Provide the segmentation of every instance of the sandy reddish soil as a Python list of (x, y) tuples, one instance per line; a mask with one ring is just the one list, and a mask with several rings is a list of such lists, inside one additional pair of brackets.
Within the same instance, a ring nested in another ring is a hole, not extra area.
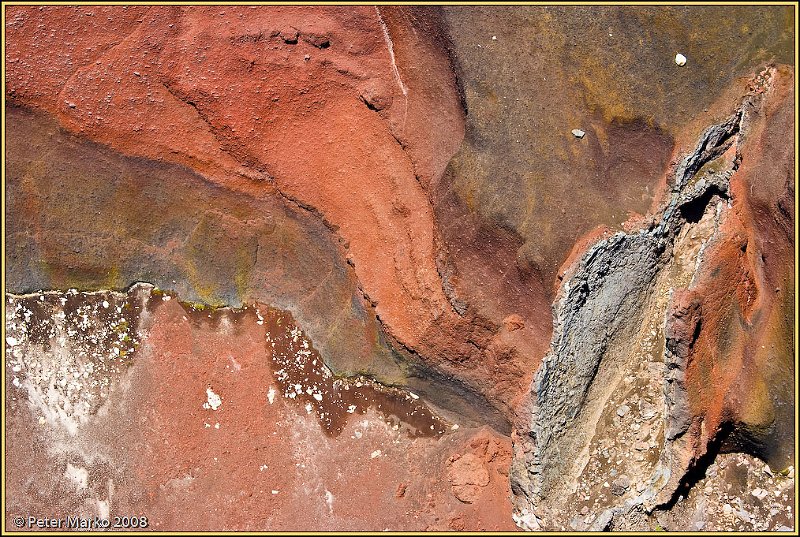
[[(288, 348), (271, 348), (270, 341), (291, 333), (299, 343), (293, 359), (302, 358), (306, 340), (286, 316), (280, 325), (271, 317), (261, 322), (252, 308), (240, 314), (221, 309), (210, 313), (155, 296), (141, 316), (142, 326), (147, 326), (132, 364), (113, 380), (104, 409), (82, 423), (79, 434), (69, 434), (45, 406), (32, 413), (16, 383), (9, 381), (11, 429), (25, 433), (9, 438), (9, 456), (24, 463), (10, 467), (10, 512), (24, 511), (34, 516), (65, 514), (93, 516), (102, 501), (113, 514), (145, 515), (154, 530), (199, 529), (257, 530), (512, 529), (508, 476), (510, 441), (487, 428), (461, 429), (451, 424), (434, 435), (407, 426), (431, 423), (430, 418), (400, 420), (396, 415), (382, 413), (392, 396), (375, 396), (344, 419), (341, 430), (326, 428), (321, 406), (311, 408), (316, 398), (295, 396), (279, 380), (277, 355)], [(419, 413), (425, 406), (406, 395), (396, 407)], [(334, 394), (320, 387), (319, 401), (326, 402)], [(23, 371), (24, 384), (32, 354), (29, 349)], [(83, 479), (68, 479), (85, 471)]]

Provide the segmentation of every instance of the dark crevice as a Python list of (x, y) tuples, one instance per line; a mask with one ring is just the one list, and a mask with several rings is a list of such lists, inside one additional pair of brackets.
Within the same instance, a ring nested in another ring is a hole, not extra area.
[(719, 428), (717, 435), (708, 443), (706, 452), (690, 465), (669, 500), (657, 506), (656, 510), (668, 511), (674, 507), (681, 497), (686, 498), (691, 490), (705, 477), (708, 469), (715, 461), (718, 455), (726, 453), (745, 453), (764, 461), (768, 459), (768, 451), (764, 443), (757, 440), (755, 436), (749, 433), (746, 427), (727, 420)]
[(487, 425), (501, 435), (510, 436), (512, 428), (510, 422), (504, 413), (493, 405), (484, 395), (464, 381), (443, 371), (438, 367), (425, 362), (419, 353), (395, 338), (387, 330), (379, 316), (376, 316), (386, 341), (392, 350), (395, 360), (407, 373), (407, 383), (399, 387), (412, 390), (422, 398), (435, 412), (449, 421), (460, 423), (467, 427), (479, 427)]
[(379, 112), (382, 108), (377, 107), (374, 103), (372, 103), (368, 100), (362, 95), (361, 97), (360, 95), (360, 100), (366, 105), (368, 109), (375, 112)]
[(672, 509), (681, 498), (685, 498), (693, 487), (700, 481), (706, 477), (706, 472), (719, 454), (723, 452), (722, 447), (731, 435), (734, 428), (732, 422), (725, 422), (720, 426), (716, 435), (707, 445), (705, 453), (694, 461), (689, 467), (668, 501), (655, 507), (658, 510), (668, 511)]
[(726, 193), (721, 190), (717, 185), (712, 185), (704, 193), (679, 207), (681, 215), (686, 222), (693, 224), (698, 223), (702, 218), (708, 205), (716, 198), (727, 198)]

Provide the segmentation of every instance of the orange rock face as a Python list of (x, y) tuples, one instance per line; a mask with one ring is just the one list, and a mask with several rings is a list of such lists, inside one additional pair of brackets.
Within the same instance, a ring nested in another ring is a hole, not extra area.
[[(253, 193), (281, 191), (287, 197), (319, 212), (348, 243), (356, 270), (382, 318), (396, 336), (413, 348), (436, 318), (449, 312), (435, 272), (433, 219), (422, 185), (438, 177), (460, 141), (464, 121), (448, 59), (436, 45), (430, 28), (420, 28), (421, 37), (395, 36), (400, 44), (395, 54), (390, 26), (375, 8), (258, 9), (240, 8), (159, 8), (131, 13), (117, 9), (59, 8), (42, 13), (37, 7), (16, 10), (10, 28), (9, 92), (15, 102), (50, 110), (67, 128), (126, 153), (182, 164), (225, 186)], [(38, 52), (51, 45), (38, 37), (52, 34), (83, 54), (52, 57)], [(114, 18), (120, 18), (115, 40), (87, 51), (86, 43), (101, 42)], [(406, 73), (403, 56), (424, 58)], [(434, 111), (437, 122), (427, 121)]]
[[(320, 216), (348, 246), (348, 255), (366, 295), (389, 333), (406, 347), (438, 363), (463, 361), (465, 339), (483, 337), (456, 315), (443, 292), (436, 265), (436, 236), (434, 217), (425, 189), (438, 180), (464, 134), (463, 112), (438, 20), (417, 9), (334, 8), (218, 9), (154, 8), (146, 12), (109, 9), (57, 8), (19, 8), (9, 26), (9, 94), (13, 102), (48, 110), (69, 129), (128, 154), (177, 163), (191, 168), (224, 187), (257, 196), (277, 194)], [(40, 36), (59, 35), (84, 55), (49, 56), (38, 52), (49, 45)], [(493, 390), (472, 378), (499, 405), (525, 390), (524, 382)], [(108, 32), (108, 18), (120, 27), (104, 47), (85, 49)], [(457, 367), (466, 378), (482, 361), (474, 354), (467, 369)], [(485, 367), (509, 368), (501, 357)]]
[(732, 209), (720, 227), (719, 236), (705, 251), (702, 269), (693, 288), (676, 297), (673, 313), (677, 339), (685, 346), (689, 361), (686, 372), (692, 425), (690, 431), (695, 457), (705, 452), (709, 442), (721, 443), (726, 449), (740, 449), (747, 446), (777, 466), (785, 466), (792, 461), (792, 452), (785, 440), (792, 437), (793, 408), (783, 402), (793, 399), (792, 379), (794, 375), (792, 346), (794, 282), (793, 278), (794, 206), (793, 156), (781, 133), (790, 128), (794, 115), (790, 71), (767, 72), (771, 84), (762, 96), (765, 104), (749, 125), (740, 153), (742, 157), (741, 165), (731, 180)]

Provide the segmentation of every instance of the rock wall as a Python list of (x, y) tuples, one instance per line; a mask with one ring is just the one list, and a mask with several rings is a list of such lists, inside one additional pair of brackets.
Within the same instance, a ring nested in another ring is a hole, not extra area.
[[(741, 450), (766, 458), (773, 466), (784, 467), (792, 462), (792, 456), (778, 448), (795, 415), (790, 406), (775, 402), (795, 400), (786, 383), (794, 374), (789, 344), (771, 345), (771, 367), (753, 367), (754, 354), (736, 349), (753, 345), (767, 324), (738, 322), (750, 308), (764, 307), (764, 314), (780, 307), (772, 300), (755, 304), (754, 297), (767, 286), (766, 252), (755, 267), (744, 260), (747, 244), (739, 219), (748, 199), (732, 186), (743, 181), (740, 165), (748, 159), (747, 149), (757, 141), (770, 111), (790, 106), (783, 92), (786, 74), (768, 68), (753, 80), (750, 94), (727, 120), (704, 131), (695, 148), (677, 166), (664, 207), (643, 226), (628, 232), (619, 232), (594, 244), (566, 273), (554, 309), (554, 337), (532, 386), (532, 411), (529, 432), (517, 430), (516, 457), (511, 479), (522, 523), (536, 530), (543, 519), (545, 527), (605, 529), (613, 524), (647, 527), (637, 516), (669, 507), (679, 495), (688, 493), (694, 473), (701, 474), (719, 449)], [(655, 438), (658, 442), (634, 450), (651, 452), (656, 458), (643, 466), (643, 457), (615, 461), (611, 469), (593, 465), (599, 452), (610, 462), (606, 449), (590, 450), (610, 430), (623, 454), (627, 425), (638, 433), (630, 440)], [(791, 182), (772, 182), (771, 223), (785, 231), (771, 252), (784, 252), (784, 263), (790, 264), (790, 215), (780, 210), (781, 199), (791, 196)], [(659, 373), (646, 381), (663, 385), (663, 394), (653, 407), (645, 386), (619, 387), (644, 374), (639, 367), (645, 359)], [(562, 510), (563, 498), (575, 495), (575, 502), (588, 502), (592, 515), (575, 522), (573, 512)], [(721, 287), (719, 278), (728, 263), (721, 253), (736, 249), (738, 262)], [(644, 345), (650, 356), (640, 354), (636, 344), (642, 333), (660, 343)], [(599, 477), (613, 497), (604, 496), (591, 483)], [(782, 334), (789, 327), (780, 323), (771, 329)], [(632, 426), (624, 423), (629, 412), (635, 417)], [(791, 321), (793, 312), (784, 309), (785, 321)], [(770, 287), (770, 296), (782, 289)], [(655, 414), (662, 418), (649, 425)], [(622, 401), (616, 393), (627, 391)]]

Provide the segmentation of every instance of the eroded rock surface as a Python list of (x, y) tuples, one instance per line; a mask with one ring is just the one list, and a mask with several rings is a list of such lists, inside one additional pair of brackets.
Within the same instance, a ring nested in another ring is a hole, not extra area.
[[(751, 323), (731, 324), (731, 318), (748, 318), (747, 310), (761, 306), (764, 316), (780, 307), (772, 300), (753, 303), (759, 288), (777, 292), (769, 283), (763, 256), (758, 270), (743, 259), (748, 245), (737, 224), (749, 201), (731, 185), (749, 180), (739, 169), (770, 111), (791, 106), (782, 90), (786, 74), (768, 68), (752, 80), (751, 93), (727, 120), (705, 131), (694, 149), (677, 165), (664, 208), (639, 229), (617, 233), (596, 243), (566, 272), (554, 312), (554, 340), (534, 382), (530, 433), (519, 434), (512, 478), (521, 518), (533, 516), (551, 528), (605, 529), (612, 526), (651, 530), (650, 516), (654, 509), (668, 509), (692, 484), (691, 472), (701, 472), (719, 449), (742, 449), (766, 458), (775, 468), (785, 468), (793, 459), (773, 447), (794, 418), (792, 407), (774, 401), (794, 401), (793, 391), (782, 388), (777, 375), (794, 376), (791, 345), (771, 346), (770, 359), (775, 369), (747, 365), (754, 356), (738, 354), (733, 343), (752, 346), (760, 330)], [(774, 225), (785, 230), (792, 218), (780, 209), (781, 200), (792, 194), (791, 182), (775, 181), (770, 211)], [(737, 248), (738, 265), (723, 287), (717, 279), (724, 269), (720, 252)], [(566, 496), (589, 509), (578, 519), (559, 508)], [(754, 389), (745, 392), (729, 383), (734, 379), (751, 386), (772, 382), (771, 393)], [(783, 234), (772, 253), (787, 252), (792, 236)], [(714, 344), (698, 345), (706, 337), (715, 337)], [(704, 313), (703, 304), (713, 303), (712, 310)], [(711, 376), (722, 360), (726, 367)]]
[[(146, 512), (155, 529), (452, 529), (777, 529), (795, 526), (784, 508), (794, 502), (794, 162), (793, 12), (791, 6), (524, 6), (520, 7), (308, 6), (20, 6), (6, 10), (6, 381), (10, 438), (9, 514)], [(762, 468), (764, 472), (720, 471), (731, 467)]]

